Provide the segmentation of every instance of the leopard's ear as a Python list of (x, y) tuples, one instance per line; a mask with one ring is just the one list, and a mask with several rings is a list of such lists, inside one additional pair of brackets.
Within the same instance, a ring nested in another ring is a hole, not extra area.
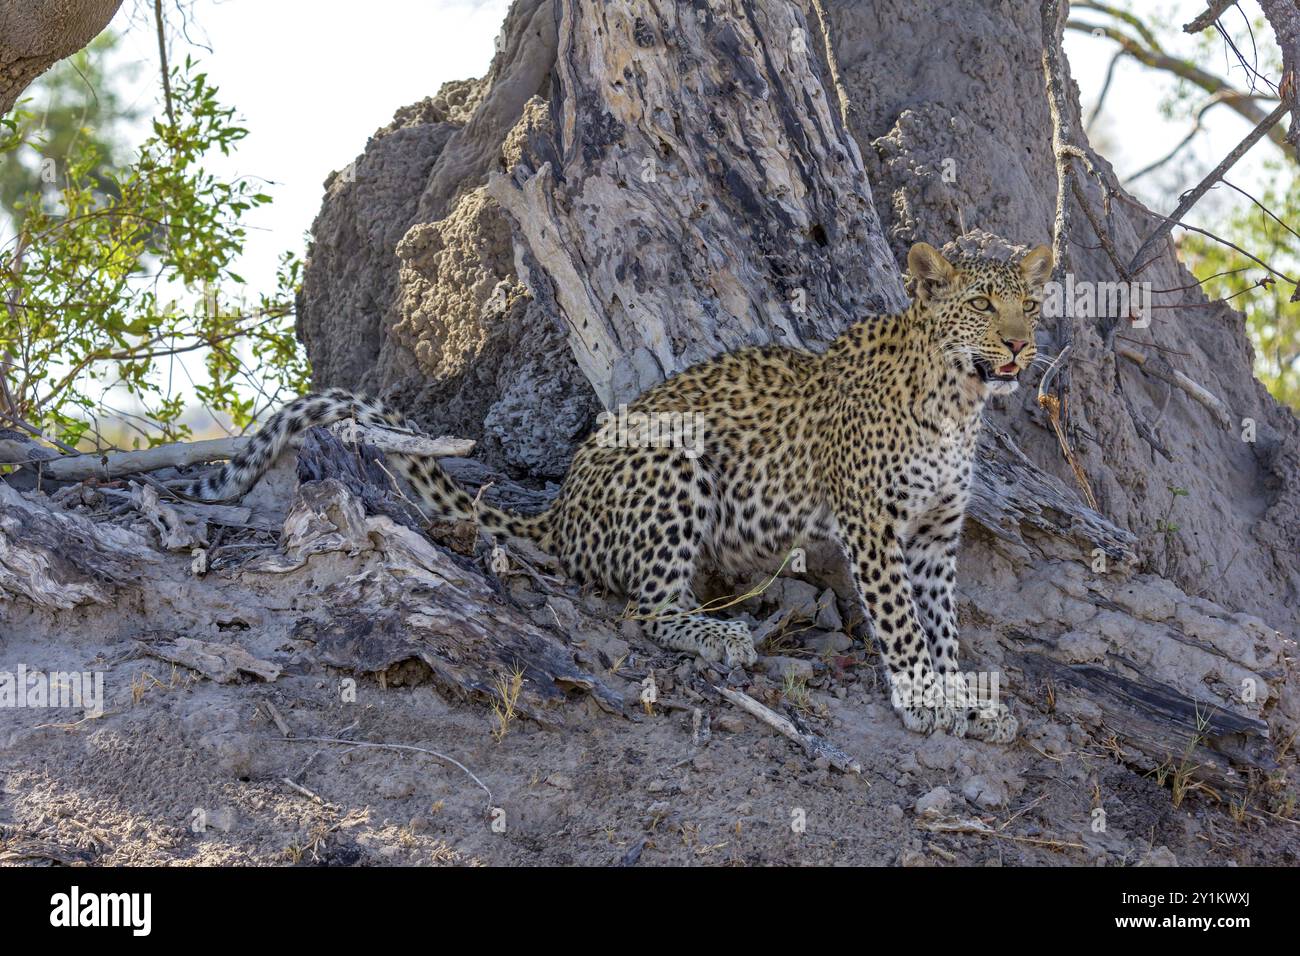
[(1054, 260), (1051, 247), (1047, 245), (1039, 245), (1026, 254), (1019, 263), (1020, 272), (1025, 283), (1031, 288), (1037, 288), (1047, 281), (1051, 274), (1054, 264)]
[(936, 290), (949, 284), (955, 276), (955, 269), (937, 249), (924, 242), (917, 242), (910, 248), (907, 259), (909, 272), (915, 283), (915, 295), (923, 301), (929, 298)]

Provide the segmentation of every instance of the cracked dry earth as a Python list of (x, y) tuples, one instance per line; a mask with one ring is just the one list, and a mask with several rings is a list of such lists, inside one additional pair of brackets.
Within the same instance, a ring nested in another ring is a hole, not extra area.
[[(510, 575), (509, 600), (539, 624), (564, 634), (579, 664), (629, 701), (623, 716), (600, 709), (592, 696), (576, 692), (546, 715), (550, 726), (516, 717), (503, 735), (485, 703), (445, 699), (429, 682), (427, 668), (411, 660), (374, 675), (357, 676), (321, 663), (311, 642), (231, 618), (202, 639), (234, 644), (282, 669), (277, 679), (218, 682), (140, 653), (131, 640), (105, 640), (104, 616), (68, 617), (45, 633), (18, 626), (5, 638), (6, 659), (105, 672), (106, 713), (93, 719), (46, 710), (9, 710), (0, 729), (0, 860), (6, 864), (357, 865), (763, 865), (767, 864), (976, 865), (1290, 864), (1300, 861), (1295, 825), (1249, 815), (1241, 820), (1194, 792), (1175, 806), (1169, 785), (1119, 763), (1078, 728), (1018, 698), (1023, 737), (1011, 747), (906, 732), (890, 710), (870, 652), (843, 632), (831, 595), (793, 578), (782, 578), (745, 608), (771, 631), (754, 672), (717, 672), (699, 661), (657, 650), (631, 622), (618, 623), (621, 602), (566, 587), (537, 590), (528, 575)], [(787, 713), (861, 761), (861, 775), (836, 771), (719, 697), (712, 686), (728, 683)], [(361, 556), (317, 553), (306, 562), (304, 582), (359, 570)], [(313, 736), (399, 744), (437, 751), (458, 761), (491, 791), (491, 799), (464, 771), (425, 753), (305, 741)], [(639, 706), (644, 678), (653, 673), (659, 702)], [(264, 705), (267, 701), (298, 739), (285, 742)], [(342, 699), (339, 682), (355, 679), (355, 701)]]

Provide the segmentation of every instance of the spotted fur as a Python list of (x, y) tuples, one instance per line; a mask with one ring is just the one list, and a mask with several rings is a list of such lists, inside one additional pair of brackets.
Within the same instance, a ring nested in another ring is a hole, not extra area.
[[(646, 392), (626, 409), (631, 429), (604, 428), (581, 445), (553, 507), (537, 517), (518, 517), (476, 502), (431, 459), (409, 458), (404, 470), (412, 485), (434, 509), (451, 516), (476, 517), (488, 531), (530, 539), (560, 559), (573, 576), (631, 596), (656, 643), (734, 665), (758, 659), (746, 624), (699, 614), (691, 580), (703, 562), (734, 569), (774, 569), (792, 548), (825, 537), (839, 541), (870, 617), (903, 723), (920, 733), (941, 729), (1003, 742), (1014, 737), (1017, 722), (1004, 706), (976, 708), (957, 691), (958, 645), (954, 595), (956, 553), (969, 493), (980, 416), (989, 394), (1010, 392), (1036, 355), (1033, 337), (1042, 286), (1052, 265), (1051, 251), (1040, 245), (1015, 265), (981, 258), (949, 259), (920, 242), (908, 254), (916, 298), (902, 314), (867, 317), (844, 332), (823, 354), (775, 346), (744, 349), (692, 367)], [(248, 487), (290, 439), (307, 427), (354, 415), (362, 420), (393, 420), (381, 406), (337, 391), (300, 398), (271, 419), (247, 452), (198, 487), (197, 497), (228, 497)], [(640, 414), (691, 425), (654, 434)]]

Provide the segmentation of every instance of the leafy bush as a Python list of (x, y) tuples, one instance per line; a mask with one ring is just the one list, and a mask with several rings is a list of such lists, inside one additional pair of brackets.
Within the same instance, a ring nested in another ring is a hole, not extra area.
[[(306, 361), (293, 334), (292, 312), (301, 263), (291, 255), (283, 257), (277, 288), (248, 309), (222, 299), (222, 284), (244, 282), (230, 267), (243, 248), (242, 214), (271, 200), (242, 180), (224, 181), (206, 172), (202, 161), (213, 149), (227, 155), (247, 133), (218, 101), (216, 89), (189, 59), (171, 72), (173, 121), (155, 119), (133, 162), (117, 173), (104, 167), (102, 153), (88, 138), (74, 139), (64, 157), (56, 203), (37, 192), (18, 207), (15, 239), (0, 250), (0, 415), (21, 419), (72, 445), (89, 435), (110, 391), (125, 392), (145, 409), (137, 429), (149, 443), (188, 436), (190, 430), (178, 422), (187, 400), (169, 385), (163, 363), (183, 354), (202, 354), (209, 379), (193, 396), (244, 426), (253, 418), (256, 400), (235, 387), (241, 380), (263, 394), (303, 390), (307, 377)], [(0, 157), (17, 151), (33, 135), (21, 109), (0, 121)], [(201, 300), (193, 310), (160, 299), (160, 291), (182, 286)], [(245, 352), (257, 368), (249, 369), (240, 353)]]

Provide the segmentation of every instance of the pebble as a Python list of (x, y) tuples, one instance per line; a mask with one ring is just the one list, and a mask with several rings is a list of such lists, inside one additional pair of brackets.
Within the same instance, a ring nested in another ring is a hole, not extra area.
[(981, 775), (969, 777), (962, 785), (962, 795), (969, 801), (982, 809), (989, 810), (1004, 806), (1008, 798), (1006, 786), (1000, 781), (991, 780)]
[(727, 713), (719, 716), (711, 723), (715, 731), (719, 731), (727, 733), (741, 733), (745, 728), (745, 721), (740, 715), (732, 713)]
[(933, 789), (916, 800), (914, 809), (918, 816), (941, 816), (951, 804), (953, 796), (945, 787), (940, 786)]
[(387, 799), (404, 799), (412, 795), (416, 789), (414, 780), (409, 777), (389, 775), (381, 779), (378, 785), (378, 791), (381, 796)]
[(811, 679), (814, 674), (814, 668), (811, 661), (787, 657), (768, 657), (763, 660), (764, 666), (768, 675), (774, 678), (784, 680), (788, 675), (797, 679), (801, 678), (805, 680)]
[(1136, 865), (1140, 867), (1178, 867), (1179, 863), (1174, 853), (1164, 844), (1148, 851)]
[(846, 635), (837, 631), (831, 632), (815, 632), (806, 637), (803, 645), (810, 650), (820, 655), (826, 655), (843, 653), (852, 647), (852, 640)]
[(961, 740), (950, 736), (945, 733), (935, 733), (927, 738), (917, 749), (916, 758), (920, 765), (934, 770), (951, 770), (956, 766), (964, 750)]
[(569, 775), (559, 772), (554, 772), (547, 777), (545, 782), (550, 786), (560, 790), (571, 791), (575, 789), (575, 784), (573, 780)]
[(826, 588), (818, 598), (819, 609), (816, 616), (815, 622), (817, 626), (829, 631), (839, 631), (843, 626), (842, 618), (839, 612), (835, 594), (832, 589)]
[(781, 577), (773, 584), (768, 593), (781, 607), (793, 610), (804, 619), (813, 620), (818, 614), (818, 591), (815, 586), (795, 578)]

